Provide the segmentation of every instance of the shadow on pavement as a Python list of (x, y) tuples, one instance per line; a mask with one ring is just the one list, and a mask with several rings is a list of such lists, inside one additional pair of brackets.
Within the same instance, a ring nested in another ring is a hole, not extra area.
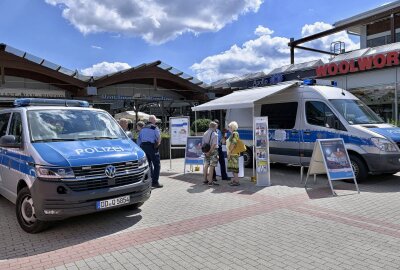
[[(271, 164), (271, 180), (272, 186), (284, 186), (304, 189), (307, 193), (310, 199), (319, 199), (332, 197), (332, 195), (326, 174), (317, 176), (317, 180), (315, 184), (311, 175), (308, 181), (306, 190), (304, 184), (307, 171), (305, 168), (303, 182), (301, 182), (300, 175), (300, 167), (283, 165), (284, 164)], [(252, 169), (245, 169), (245, 178), (241, 179), (241, 185), (237, 187), (232, 187), (228, 185), (228, 181), (218, 180), (220, 186), (210, 187), (202, 183), (203, 177), (201, 173), (195, 173), (179, 174), (171, 176), (171, 178), (192, 184), (188, 190), (189, 193), (200, 193), (212, 188), (214, 193), (220, 193), (233, 192), (241, 194), (253, 194), (263, 189), (248, 181), (252, 175)], [(372, 176), (358, 184), (361, 192), (386, 193), (389, 192), (400, 192), (400, 176), (396, 175), (377, 175)], [(339, 196), (344, 195), (339, 191), (345, 191), (345, 193), (353, 192), (357, 195), (354, 182), (334, 181), (333, 184), (334, 190), (337, 190)]]
[(114, 234), (131, 227), (138, 223), (142, 218), (140, 209), (138, 210), (116, 209), (88, 215), (75, 217), (61, 221), (57, 221), (48, 229), (38, 234), (28, 234), (21, 229), (17, 221), (15, 214), (15, 207), (11, 202), (0, 196), (0, 212), (1, 216), (0, 221), (0, 260), (19, 258), (40, 254), (76, 245), (85, 242)]

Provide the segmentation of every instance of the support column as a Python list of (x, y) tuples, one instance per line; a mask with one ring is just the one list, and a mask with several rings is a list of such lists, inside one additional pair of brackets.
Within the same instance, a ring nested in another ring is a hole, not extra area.
[(5, 73), (4, 66), (1, 66), (0, 69), (0, 86), (4, 84), (5, 84)]
[(391, 23), (390, 22), (391, 32), (391, 43), (395, 43), (396, 41), (395, 23), (395, 15), (393, 14), (392, 13), (390, 17)]
[(153, 78), (153, 85), (154, 91), (157, 91), (157, 78)]
[(293, 64), (294, 64), (294, 45), (293, 47), (292, 43), (294, 40), (294, 38), (290, 38), (290, 44), (289, 42), (290, 50), (290, 63)]

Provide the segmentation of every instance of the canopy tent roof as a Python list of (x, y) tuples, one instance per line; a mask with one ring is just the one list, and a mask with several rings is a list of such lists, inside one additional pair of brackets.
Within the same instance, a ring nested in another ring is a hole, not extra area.
[(262, 87), (251, 89), (236, 91), (231, 94), (222, 97), (200, 105), (198, 106), (192, 107), (192, 111), (198, 111), (221, 110), (237, 108), (253, 108), (255, 103), (271, 95), (275, 94), (293, 86), (299, 83), (299, 81), (290, 81), (271, 86)]
[[(134, 123), (136, 120), (136, 113), (133, 111), (124, 111), (126, 112), (122, 112), (115, 115), (115, 118), (118, 119), (124, 118), (132, 120)], [(148, 121), (150, 116), (150, 115), (143, 112), (138, 112), (138, 120), (144, 121)], [(156, 121), (158, 122), (162, 122), (160, 121), (162, 120), (157, 118)]]

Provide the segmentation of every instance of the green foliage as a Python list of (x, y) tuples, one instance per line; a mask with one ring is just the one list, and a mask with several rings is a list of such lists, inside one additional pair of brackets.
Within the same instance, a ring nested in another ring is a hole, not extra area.
[(191, 126), (191, 130), (194, 131), (195, 131), (195, 127), (197, 126), (197, 132), (204, 132), (208, 130), (211, 119), (199, 119), (195, 121), (194, 121)]
[(400, 127), (400, 121), (397, 122), (397, 125), (394, 119), (389, 119), (388, 122), (388, 124), (394, 125), (395, 126)]

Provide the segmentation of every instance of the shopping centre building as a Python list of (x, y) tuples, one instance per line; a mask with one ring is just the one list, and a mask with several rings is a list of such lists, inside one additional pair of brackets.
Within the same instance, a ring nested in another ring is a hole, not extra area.
[[(387, 122), (399, 121), (400, 89), (400, 1), (393, 2), (340, 21), (335, 23), (332, 29), (296, 40), (292, 39), (289, 45), (291, 49), (291, 64), (273, 70), (267, 74), (262, 73), (250, 74), (245, 76), (217, 82), (213, 85), (220, 87), (231, 87), (248, 88), (262, 86), (295, 79), (316, 78), (336, 81), (339, 86), (349, 91), (358, 97), (374, 110)], [(306, 47), (303, 44), (345, 30), (348, 34), (358, 36), (360, 40), (360, 49), (352, 51), (346, 51), (345, 44), (340, 40), (332, 43), (329, 51)], [(306, 50), (318, 53), (330, 55), (329, 61), (325, 63), (318, 59), (305, 63), (295, 63), (295, 50)]]
[(0, 107), (10, 107), (16, 98), (27, 97), (54, 98), (81, 99), (89, 101), (95, 107), (102, 108), (113, 114), (129, 110), (134, 110), (156, 115), (166, 124), (168, 117), (176, 115), (190, 115), (190, 108), (210, 99), (227, 93), (227, 89), (210, 87), (197, 79), (178, 70), (160, 61), (144, 64), (114, 73), (105, 75), (100, 77), (84, 76), (76, 70), (71, 70), (5, 44), (0, 44)]

